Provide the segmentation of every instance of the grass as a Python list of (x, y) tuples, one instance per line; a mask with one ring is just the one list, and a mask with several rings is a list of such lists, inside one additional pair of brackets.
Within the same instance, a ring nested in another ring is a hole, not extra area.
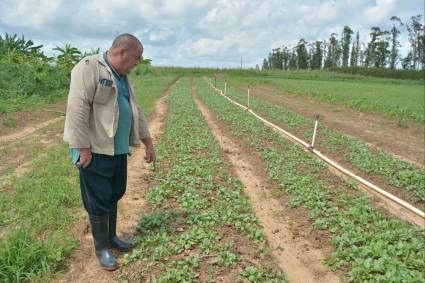
[[(0, 151), (0, 155), (6, 168), (5, 173), (11, 176), (9, 180), (1, 183), (0, 192), (0, 282), (20, 282), (36, 280), (45, 281), (53, 277), (55, 273), (64, 269), (71, 253), (78, 245), (77, 241), (70, 235), (69, 226), (77, 219), (74, 213), (81, 210), (81, 204), (78, 177), (78, 171), (71, 165), (68, 149), (63, 143), (61, 137), (55, 137), (47, 152), (41, 141), (42, 137), (49, 137), (48, 132), (62, 132), (62, 123), (58, 123), (37, 131), (35, 135), (27, 137), (13, 146), (3, 144)], [(143, 80), (138, 81), (135, 88), (147, 116), (152, 112), (155, 101), (175, 78), (175, 76), (156, 77), (148, 76)], [(17, 164), (15, 159), (7, 159), (13, 155), (17, 156), (24, 153), (31, 162), (27, 171), (21, 176), (16, 176), (14, 170)], [(11, 166), (6, 166), (9, 161)]]
[[(67, 90), (65, 89), (58, 91), (53, 91), (48, 95), (44, 97), (38, 96), (29, 96), (27, 97), (18, 95), (14, 93), (7, 93), (2, 94), (2, 90), (0, 88), (0, 114), (12, 113), (24, 110), (30, 107), (40, 107), (48, 105), (59, 101), (65, 99), (67, 94)], [(10, 126), (9, 124), (4, 126)]]
[(247, 148), (257, 154), (266, 164), (266, 169), (270, 180), (280, 183), (279, 190), (283, 193), (293, 195), (293, 200), (287, 204), (294, 209), (301, 207), (307, 208), (312, 225), (311, 229), (321, 229), (329, 231), (332, 236), (332, 244), (334, 248), (327, 264), (335, 270), (346, 271), (346, 280), (354, 282), (425, 282), (423, 275), (425, 252), (424, 237), (423, 230), (407, 222), (389, 216), (374, 208), (368, 195), (358, 190), (350, 184), (343, 181), (329, 172), (325, 164), (306, 153), (299, 147), (286, 140), (258, 120), (241, 109), (229, 103), (214, 92), (205, 82), (197, 80), (199, 94), (206, 105), (216, 113), (218, 119), (226, 123), (230, 128), (230, 134), (244, 143)]
[(125, 259), (124, 265), (120, 270), (119, 279), (125, 282), (215, 282), (222, 276), (232, 282), (287, 282), (282, 272), (274, 268), (268, 253), (264, 235), (247, 197), (243, 193), (242, 184), (229, 173), (231, 166), (222, 159), (219, 147), (191, 96), (189, 79), (182, 79), (168, 99), (170, 109), (165, 124), (165, 133), (157, 147), (158, 161), (155, 177), (157, 184), (146, 194), (146, 198), (152, 208), (151, 212), (142, 216), (137, 227), (140, 234), (137, 241), (137, 247)]
[(143, 110), (146, 117), (149, 117), (153, 110), (156, 100), (159, 96), (163, 95), (166, 89), (177, 79), (177, 75), (173, 74), (161, 73), (159, 74), (151, 72), (143, 72), (143, 67), (139, 67), (131, 73), (131, 81), (135, 90), (137, 99)]
[(0, 114), (16, 112), (24, 109), (30, 106), (40, 106), (56, 102), (66, 97), (67, 91), (69, 84), (69, 74), (70, 70), (28, 59), (25, 63), (13, 63), (5, 62), (0, 60)]
[(424, 81), (419, 81), (370, 78), (361, 76), (345, 75), (336, 75), (325, 71), (307, 72), (299, 72), (291, 71), (286, 74), (282, 73), (279, 77), (243, 76), (231, 75), (232, 80), (238, 83), (253, 84), (268, 83), (276, 86), (282, 90), (290, 92), (297, 95), (309, 96), (319, 100), (342, 105), (363, 111), (378, 112), (393, 117), (421, 122), (425, 122), (424, 109)]
[(58, 137), (54, 142), (53, 146), (46, 152), (36, 138), (29, 138), (25, 142), (21, 142), (21, 146), (26, 146), (33, 162), (28, 170), (20, 177), (13, 175), (10, 181), (0, 188), (1, 201), (0, 206), (0, 232), (2, 236), (0, 242), (0, 282), (20, 282), (48, 277), (65, 266), (67, 259), (71, 252), (77, 245), (76, 241), (69, 235), (67, 229), (76, 218), (70, 212), (80, 205), (77, 177), (77, 172), (70, 163), (67, 150)]

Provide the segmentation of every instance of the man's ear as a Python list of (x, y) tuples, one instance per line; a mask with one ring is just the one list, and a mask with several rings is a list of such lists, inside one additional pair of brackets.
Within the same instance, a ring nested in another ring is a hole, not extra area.
[(126, 52), (126, 49), (124, 48), (119, 48), (119, 52), (118, 52), (121, 58), (122, 57), (123, 57)]

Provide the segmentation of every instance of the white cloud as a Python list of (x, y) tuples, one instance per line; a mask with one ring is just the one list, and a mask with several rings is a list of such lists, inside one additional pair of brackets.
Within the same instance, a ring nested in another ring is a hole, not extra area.
[(365, 14), (369, 23), (378, 23), (391, 17), (395, 7), (395, 0), (376, 0), (376, 2), (375, 6), (367, 8), (365, 12)]
[(116, 35), (122, 32), (130, 32), (139, 37), (145, 45), (145, 56), (152, 59), (154, 64), (192, 66), (239, 66), (242, 56), (246, 66), (254, 66), (262, 61), (272, 49), (284, 45), (295, 45), (301, 37), (310, 42), (328, 39), (331, 32), (341, 33), (344, 25), (348, 25), (355, 31), (359, 30), (361, 39), (368, 40), (368, 34), (372, 25), (387, 29), (391, 26), (389, 19), (394, 14), (405, 20), (414, 15), (423, 13), (423, 0), (306, 0), (302, 1), (280, 0), (147, 0), (36, 0), (0, 0), (0, 32), (17, 33), (44, 45), (47, 53), (52, 53), (52, 47), (69, 43), (83, 50), (99, 47), (103, 50), (107, 49)]
[(331, 21), (335, 19), (339, 13), (338, 9), (336, 5), (335, 1), (326, 1), (328, 2), (321, 3), (318, 8), (317, 13), (317, 19), (321, 22), (326, 22)]
[(225, 36), (220, 39), (202, 38), (194, 42), (185, 43), (180, 46), (180, 52), (185, 53), (189, 56), (194, 56), (206, 57), (204, 56), (213, 57), (219, 57), (228, 56), (233, 53), (234, 54), (238, 47), (240, 40), (240, 38), (233, 36)]

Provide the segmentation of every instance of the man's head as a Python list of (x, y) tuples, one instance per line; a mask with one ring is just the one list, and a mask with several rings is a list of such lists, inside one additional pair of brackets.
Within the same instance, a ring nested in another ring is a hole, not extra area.
[(127, 75), (133, 67), (134, 68), (142, 59), (143, 47), (140, 41), (134, 36), (130, 34), (121, 34), (114, 39), (111, 47), (108, 52), (108, 59), (114, 68), (122, 75)]

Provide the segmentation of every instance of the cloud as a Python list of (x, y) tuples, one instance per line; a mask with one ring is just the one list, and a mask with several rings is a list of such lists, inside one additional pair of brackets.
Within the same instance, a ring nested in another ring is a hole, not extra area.
[(51, 47), (70, 43), (84, 51), (99, 47), (103, 50), (107, 49), (116, 35), (123, 32), (130, 32), (139, 37), (145, 46), (145, 57), (153, 59), (153, 64), (192, 66), (240, 66), (240, 58), (243, 57), (244, 66), (253, 66), (261, 61), (273, 48), (280, 47), (284, 44), (294, 46), (302, 37), (309, 42), (328, 39), (332, 32), (340, 34), (345, 24), (355, 31), (359, 30), (361, 39), (368, 40), (368, 34), (372, 26), (379, 26), (383, 29), (388, 29), (391, 25), (389, 18), (394, 14), (405, 20), (414, 15), (423, 13), (423, 0), (306, 0), (302, 1), (280, 0), (147, 0), (142, 1), (134, 0), (19, 0), (0, 0), (0, 32), (17, 33), (44, 45), (47, 54), (52, 54)]
[(376, 4), (372, 7), (368, 7), (364, 13), (369, 23), (378, 23), (391, 17), (394, 11), (395, 5), (395, 0), (376, 0)]

